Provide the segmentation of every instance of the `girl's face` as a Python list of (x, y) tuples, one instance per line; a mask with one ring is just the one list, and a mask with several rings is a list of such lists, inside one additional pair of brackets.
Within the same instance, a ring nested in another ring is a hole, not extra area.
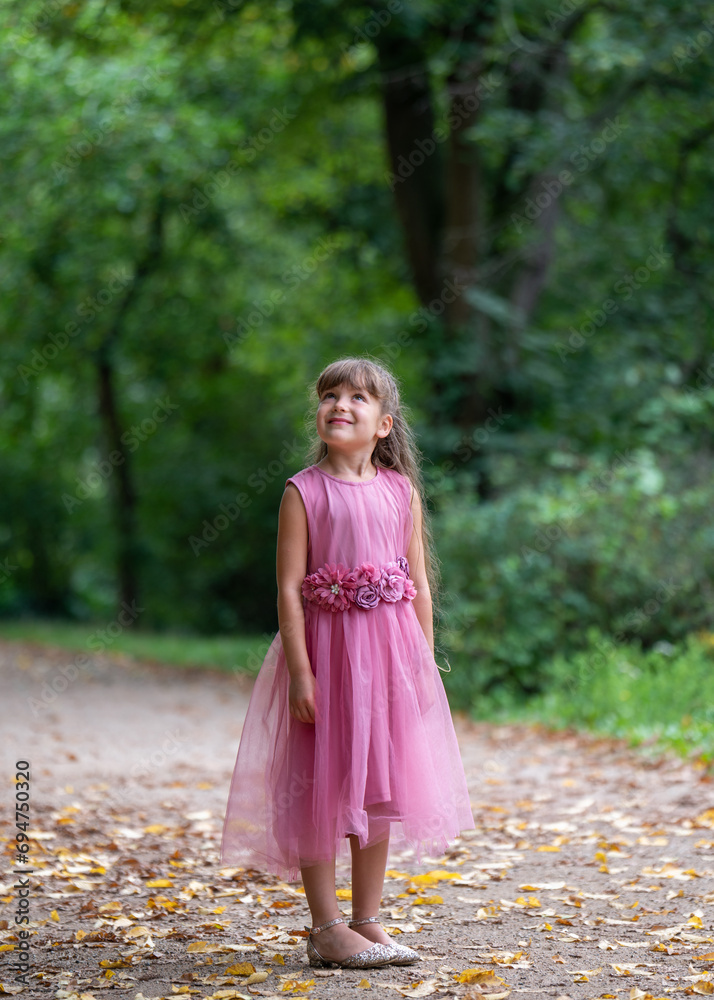
[(392, 417), (388, 414), (382, 417), (380, 402), (365, 390), (344, 383), (324, 391), (321, 395), (317, 413), (317, 430), (323, 441), (342, 450), (345, 445), (351, 451), (362, 446), (373, 446), (378, 437), (386, 437), (392, 426)]

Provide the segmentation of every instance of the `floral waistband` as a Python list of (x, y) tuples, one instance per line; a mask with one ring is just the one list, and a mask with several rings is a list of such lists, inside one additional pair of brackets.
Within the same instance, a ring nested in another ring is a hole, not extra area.
[(413, 582), (409, 577), (409, 566), (405, 555), (377, 567), (367, 561), (351, 569), (341, 563), (335, 564), (326, 563), (315, 572), (304, 577), (302, 584), (302, 594), (308, 601), (333, 612), (349, 610), (353, 605), (366, 610), (374, 608), (380, 601), (395, 602), (404, 599), (413, 600), (417, 593)]

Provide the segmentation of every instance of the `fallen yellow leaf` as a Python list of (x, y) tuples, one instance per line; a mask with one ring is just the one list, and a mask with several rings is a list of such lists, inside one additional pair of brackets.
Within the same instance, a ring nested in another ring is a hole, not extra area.
[(436, 895), (435, 896), (419, 897), (412, 901), (412, 905), (434, 905), (443, 903), (443, 897)]
[(493, 963), (501, 965), (510, 965), (517, 961), (524, 954), (522, 950), (516, 953), (504, 952), (494, 952), (490, 959)]
[(260, 971), (262, 972), (257, 972), (249, 976), (245, 981), (246, 985), (264, 982), (268, 977), (269, 973), (265, 971)]
[(632, 987), (629, 994), (629, 1000), (648, 1000), (646, 999), (652, 1000), (652, 996), (649, 992), (644, 991), (637, 987)]
[(150, 897), (147, 901), (146, 905), (148, 909), (153, 909), (159, 906), (172, 912), (174, 910), (180, 905), (178, 900), (170, 900), (172, 899), (162, 895), (158, 895), (155, 897)]
[(369, 981), (367, 979), (363, 979), (357, 984), (358, 988), (369, 989), (371, 989), (371, 985)]
[(431, 979), (429, 980), (420, 980), (408, 985), (401, 986), (384, 983), (378, 984), (382, 987), (391, 989), (397, 992), (404, 997), (417, 998), (422, 998), (434, 994), (437, 990), (437, 980)]
[(135, 925), (127, 930), (125, 933), (125, 937), (129, 938), (149, 936), (152, 933), (150, 928), (142, 925)]
[(255, 967), (249, 962), (243, 962), (241, 963), (237, 963), (229, 967), (225, 970), (227, 975), (250, 976), (256, 972)]
[(409, 880), (413, 885), (432, 885), (437, 883), (442, 880), (447, 880), (458, 879), (461, 877), (458, 873), (450, 872), (446, 870), (434, 870), (423, 874), (411, 877)]
[(148, 880), (145, 887), (152, 888), (168, 888), (173, 887), (174, 883), (168, 879), (157, 878), (159, 879)]
[(505, 982), (503, 979), (495, 975), (493, 971), (489, 969), (484, 970), (475, 968), (468, 968), (455, 977), (456, 981), (462, 983), (475, 983), (480, 984), (485, 983), (489, 985), (497, 986)]
[(229, 945), (220, 943), (212, 943), (205, 941), (196, 941), (188, 945), (187, 950), (188, 953), (221, 953), (233, 951)]

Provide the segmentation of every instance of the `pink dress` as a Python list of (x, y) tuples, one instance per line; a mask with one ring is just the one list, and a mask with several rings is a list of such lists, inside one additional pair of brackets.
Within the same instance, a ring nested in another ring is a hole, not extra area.
[[(394, 470), (379, 468), (373, 480), (357, 483), (339, 479), (312, 465), (287, 480), (299, 489), (307, 512), (309, 538), (306, 577), (328, 564), (338, 587), (322, 589), (322, 604), (313, 599), (310, 581), (303, 585), (306, 648), (316, 683), (316, 724), (302, 723), (290, 716), (288, 702), (289, 676), (279, 630), (271, 642), (254, 686), (242, 732), (226, 810), (221, 849), (221, 862), (259, 869), (292, 881), (300, 879), (300, 866), (349, 857), (348, 834), (355, 834), (363, 848), (390, 836), (390, 851), (412, 847), (420, 861), (422, 853), (439, 856), (460, 831), (475, 827), (464, 772), (443, 683), (415, 611), (406, 557), (413, 529), (410, 480)], [(368, 575), (356, 578), (362, 589), (343, 589), (340, 572), (367, 565)], [(346, 607), (339, 602), (345, 592), (353, 598)], [(381, 584), (373, 582), (389, 563)]]

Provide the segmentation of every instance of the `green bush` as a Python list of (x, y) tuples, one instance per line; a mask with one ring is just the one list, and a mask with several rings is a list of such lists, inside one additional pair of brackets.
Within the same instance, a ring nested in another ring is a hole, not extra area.
[(550, 662), (558, 655), (568, 661), (587, 646), (589, 630), (595, 628), (617, 645), (637, 639), (644, 650), (661, 641), (676, 642), (692, 632), (712, 627), (711, 581), (714, 574), (714, 530), (711, 524), (714, 493), (710, 477), (702, 477), (697, 467), (659, 468), (651, 452), (645, 449), (606, 460), (583, 458), (580, 470), (544, 476), (539, 484), (524, 475), (527, 485), (511, 487), (501, 497), (481, 503), (467, 474), (430, 490), (435, 502), (434, 526), (446, 594), (442, 644), (447, 647), (453, 672), (445, 679), (454, 704), (471, 708), (486, 694), (490, 704), (519, 702), (544, 691), (552, 680)]
[(649, 650), (643, 650), (638, 643), (616, 643), (593, 627), (587, 634), (587, 648), (569, 657), (558, 655), (545, 668), (549, 683), (546, 693), (532, 698), (526, 709), (527, 716), (554, 726), (571, 725), (627, 739), (633, 744), (654, 743), (657, 748), (668, 748), (685, 755), (694, 753), (705, 761), (714, 762), (714, 634), (705, 632), (690, 635), (676, 644), (661, 642)]

